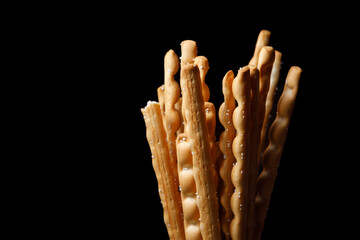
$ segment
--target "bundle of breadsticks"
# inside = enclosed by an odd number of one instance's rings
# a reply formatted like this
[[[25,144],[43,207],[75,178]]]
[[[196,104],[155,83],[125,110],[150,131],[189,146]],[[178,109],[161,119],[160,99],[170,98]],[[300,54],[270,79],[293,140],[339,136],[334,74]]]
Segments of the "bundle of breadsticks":
[[[262,30],[258,37],[253,56],[248,65],[240,68],[235,76],[231,70],[226,73],[222,81],[222,89],[224,100],[217,113],[213,104],[209,102],[210,92],[205,80],[209,67],[207,57],[197,55],[197,46],[195,41],[188,40],[181,42],[181,55],[180,59],[172,49],[167,52],[164,59],[164,84],[157,89],[158,102],[149,101],[146,107],[141,109],[146,125],[146,135],[152,154],[152,162],[158,183],[158,189],[164,213],[164,220],[170,239],[207,240],[231,239],[236,240],[259,240],[264,227],[264,223],[288,129],[299,85],[301,68],[294,66],[288,71],[283,91],[277,104],[276,118],[271,123],[269,116],[273,106],[274,94],[279,79],[282,54],[269,45],[270,31]],[[217,139],[215,135],[216,113],[224,130]],[[180,70],[180,85],[173,77]]]

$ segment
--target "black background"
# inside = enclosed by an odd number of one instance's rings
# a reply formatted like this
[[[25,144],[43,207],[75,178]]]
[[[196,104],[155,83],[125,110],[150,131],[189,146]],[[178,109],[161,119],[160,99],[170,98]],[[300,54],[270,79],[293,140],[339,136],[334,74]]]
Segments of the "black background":
[[[295,65],[303,69],[298,95],[276,181],[262,239],[305,239],[320,238],[343,231],[339,229],[328,230],[340,219],[334,215],[344,212],[337,204],[340,196],[345,194],[344,185],[339,183],[343,169],[340,159],[346,159],[348,144],[342,128],[344,119],[353,107],[353,95],[348,93],[349,80],[341,74],[351,67],[350,60],[340,54],[346,51],[343,45],[348,36],[348,21],[338,21],[330,15],[319,15],[324,10],[298,6],[278,7],[271,9],[268,5],[250,6],[235,4],[216,6],[210,9],[185,3],[172,6],[138,4],[126,6],[108,7],[97,9],[77,8],[75,16],[65,26],[65,35],[59,35],[57,48],[61,57],[59,76],[59,88],[64,90],[57,104],[65,114],[55,115],[60,144],[56,147],[59,158],[59,168],[65,170],[55,188],[63,193],[58,196],[55,216],[61,216],[61,233],[75,230],[78,237],[83,235],[120,238],[139,239],[150,238],[167,239],[155,174],[151,162],[151,155],[145,134],[145,126],[140,109],[145,106],[148,100],[157,100],[156,90],[163,82],[163,59],[166,52],[171,48],[180,56],[180,42],[187,39],[196,40],[199,54],[208,57],[210,68],[206,80],[210,90],[210,100],[218,108],[222,102],[221,81],[227,70],[236,71],[247,64],[253,53],[258,33],[263,29],[271,30],[270,45],[283,53],[278,95],[281,91],[288,69]]]

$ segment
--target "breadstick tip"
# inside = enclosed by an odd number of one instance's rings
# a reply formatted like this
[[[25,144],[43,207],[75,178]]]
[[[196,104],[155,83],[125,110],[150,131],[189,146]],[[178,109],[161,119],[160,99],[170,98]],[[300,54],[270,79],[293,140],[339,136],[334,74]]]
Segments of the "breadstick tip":
[[[167,72],[171,74],[171,75],[175,75],[178,72],[179,68],[179,59],[176,53],[171,49],[166,53],[166,54],[164,58],[164,64],[165,72]]]
[[[286,86],[291,89],[298,87],[298,83],[300,79],[300,77],[302,70],[300,67],[296,66],[292,66],[289,71],[286,80]]]

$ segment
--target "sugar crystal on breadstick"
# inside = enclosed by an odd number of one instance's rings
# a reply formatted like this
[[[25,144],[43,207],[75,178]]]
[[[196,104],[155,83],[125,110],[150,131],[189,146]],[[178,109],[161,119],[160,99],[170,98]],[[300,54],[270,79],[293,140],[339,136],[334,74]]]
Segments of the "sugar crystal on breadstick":
[[[183,240],[185,239],[183,222],[181,204],[179,204],[181,200],[177,185],[174,174],[170,160],[170,155],[167,143],[165,130],[164,130],[161,112],[159,104],[154,102],[148,102],[147,107],[140,109],[143,114],[146,126],[146,135],[152,155],[152,161],[158,184],[160,198],[164,209],[164,220],[169,236],[170,240]]]
[[[261,235],[264,225],[267,210],[270,204],[270,200],[276,177],[278,168],[287,134],[291,116],[293,111],[298,89],[300,77],[302,71],[301,68],[293,66],[288,73],[283,91],[277,106],[277,115],[269,131],[269,144],[264,153],[263,160],[263,169],[257,181],[256,213],[255,217],[256,221],[255,240],[260,240]]]
[[[195,65],[190,64],[186,65],[181,65],[181,72],[180,81],[183,98],[183,106],[184,112],[183,116],[185,120],[185,132],[189,134],[190,143],[193,160],[193,170],[197,193],[197,203],[200,215],[200,229],[203,238],[207,240],[217,240],[221,238],[219,221],[217,209],[216,191],[212,171],[211,157],[208,132],[206,121],[204,102],[201,86],[201,82],[199,68]]]
[[[234,96],[238,104],[233,113],[233,121],[236,132],[236,137],[234,138],[232,147],[236,162],[232,170],[231,175],[232,180],[235,190],[231,198],[231,208],[234,214],[234,217],[230,225],[230,233],[233,240],[246,240],[247,224],[248,196],[249,164],[250,156],[249,157],[250,149],[250,91],[251,87],[250,78],[250,68],[246,66],[238,71],[238,74],[234,80],[232,88]]]

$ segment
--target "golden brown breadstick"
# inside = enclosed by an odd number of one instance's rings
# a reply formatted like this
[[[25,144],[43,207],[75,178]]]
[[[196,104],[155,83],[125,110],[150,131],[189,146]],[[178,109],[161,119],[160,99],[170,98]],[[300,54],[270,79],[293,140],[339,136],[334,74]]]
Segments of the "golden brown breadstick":
[[[193,175],[193,166],[191,150],[189,139],[185,133],[181,133],[183,134],[178,135],[176,143],[177,143],[177,150],[178,166],[179,178],[181,190],[181,195],[183,211],[184,221],[185,235],[187,240],[202,240],[202,236],[201,236],[199,219],[200,217],[198,208],[196,203],[196,199],[197,195],[195,181]]]
[[[301,68],[293,66],[289,71],[286,80],[285,86],[277,106],[277,115],[269,131],[269,144],[264,153],[263,160],[263,169],[257,181],[256,211],[255,219],[256,221],[255,240],[260,240],[261,235],[264,225],[267,210],[269,206],[271,195],[274,185],[277,173],[277,169],[279,164],[285,141],[287,136],[287,132],[289,125],[297,94],[300,77],[302,71]]]
[[[275,51],[275,58],[272,69],[271,74],[270,80],[270,84],[268,92],[265,103],[265,112],[264,119],[261,132],[261,137],[262,149],[260,149],[261,153],[260,154],[262,157],[264,149],[267,144],[266,136],[269,123],[270,113],[272,109],[273,105],[273,101],[276,87],[279,80],[281,64],[281,59],[282,55],[280,51]]]
[[[233,94],[238,104],[233,113],[233,121],[236,132],[236,136],[233,141],[233,153],[236,159],[236,163],[232,170],[231,175],[232,180],[235,190],[231,198],[231,208],[234,214],[234,217],[230,224],[230,233],[233,240],[246,240],[247,222],[248,194],[249,166],[250,140],[251,131],[250,128],[250,91],[251,87],[250,78],[250,68],[247,66],[240,69],[237,76],[234,80],[232,86]]]
[[[160,105],[160,108],[163,119],[164,127],[165,125],[165,108],[164,91],[164,85],[161,85],[161,86],[157,88],[157,91],[158,101]]]
[[[175,105],[175,109],[178,111],[180,118],[180,127],[177,132],[177,136],[178,135],[184,132],[184,125],[182,113],[182,98],[180,97],[178,101]]]
[[[194,59],[194,64],[196,64],[199,68],[200,72],[200,76],[202,84],[202,91],[204,99],[204,102],[208,102],[210,97],[210,91],[206,83],[205,82],[205,77],[207,73],[209,68],[209,64],[207,58],[203,56],[199,56]]]
[[[205,113],[204,103],[201,86],[201,82],[199,69],[195,64],[181,65],[181,72],[180,81],[183,99],[183,115],[185,122],[185,133],[187,133],[189,137],[193,160],[193,170],[197,193],[197,203],[200,215],[200,229],[203,238],[207,240],[216,240],[220,239],[220,228],[217,209],[216,191],[213,178],[212,170],[211,157],[208,132]]]
[[[176,137],[176,133],[180,127],[181,124],[180,119],[180,113],[175,109],[175,105],[178,101],[180,96],[180,89],[179,84],[175,81],[174,76],[179,69],[179,60],[177,55],[173,50],[169,50],[166,54],[164,58],[164,92],[165,114],[165,129],[167,136],[167,141],[170,154],[170,160],[171,164],[177,184],[178,184],[177,162],[176,149],[176,142],[175,144]]]
[[[275,52],[273,48],[269,46],[266,46],[261,49],[259,56],[258,68],[259,70],[259,120],[260,128],[262,128],[264,120],[265,112],[265,104],[270,84],[270,80],[272,68],[275,57]],[[258,161],[258,166],[260,166],[262,160],[262,156],[260,153]],[[263,142],[260,142],[259,151],[261,153],[262,146]]]
[[[235,108],[235,99],[232,92],[232,85],[234,78],[234,74],[231,70],[226,73],[223,79],[222,85],[222,89],[224,97],[224,101],[221,105],[219,109],[219,119],[221,123],[225,129],[221,134],[219,140],[219,145],[220,149],[223,154],[223,159],[220,164],[219,173],[223,183],[223,185],[219,186],[220,192],[220,202],[222,207],[220,213],[220,220],[222,231],[226,239],[226,240],[230,240],[230,222],[233,216],[230,204],[231,195],[234,191],[234,187],[231,180],[231,173],[232,167],[236,160],[233,154],[232,149],[232,144],[235,137],[235,129],[233,123],[233,112]]]
[[[182,212],[180,201],[181,201],[180,196],[172,167],[170,161],[170,155],[166,139],[166,133],[163,126],[163,123],[159,103],[149,102],[148,103],[147,107],[140,109],[143,114],[146,126],[146,134],[152,155],[152,162],[158,183],[159,193],[164,210],[164,219],[170,239],[185,240],[183,221],[181,216]]]
[[[255,226],[255,208],[256,186],[256,182],[258,175],[258,171],[259,167],[257,166],[258,160],[258,151],[260,140],[261,125],[259,123],[259,72],[257,68],[253,65],[249,65],[250,69],[251,93],[251,111],[250,115],[251,121],[250,126],[251,130],[250,147],[249,175],[248,205],[248,209],[247,216],[248,214],[247,229],[247,239],[253,239],[253,237]]]
[[[261,50],[263,47],[268,45],[269,44],[269,40],[270,38],[271,32],[267,30],[262,30],[259,34],[257,40],[254,53],[252,58],[249,63],[249,65],[259,66],[258,65],[259,55]]]
[[[197,54],[197,45],[195,41],[190,40],[186,40],[181,43],[181,65],[183,66],[187,64],[191,64],[194,63],[194,59],[196,58]]]

